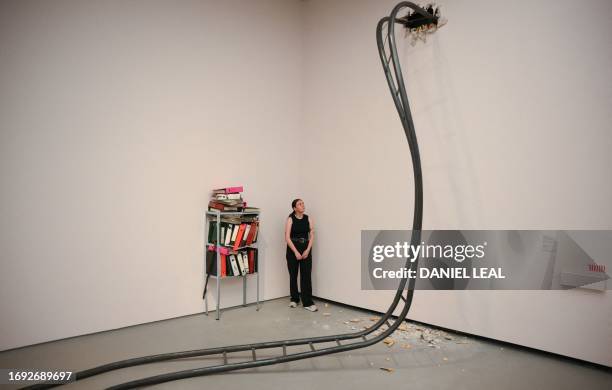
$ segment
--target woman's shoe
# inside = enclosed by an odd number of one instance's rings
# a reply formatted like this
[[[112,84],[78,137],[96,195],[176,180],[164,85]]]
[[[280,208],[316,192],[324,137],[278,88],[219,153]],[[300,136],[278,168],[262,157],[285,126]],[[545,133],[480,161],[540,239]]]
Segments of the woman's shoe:
[[[312,312],[314,312],[318,310],[317,306],[313,304],[313,305],[305,307],[303,308],[307,310],[308,310]]]
[[[298,307],[297,306],[297,303],[293,301],[291,301],[289,305],[289,307],[294,308]]]

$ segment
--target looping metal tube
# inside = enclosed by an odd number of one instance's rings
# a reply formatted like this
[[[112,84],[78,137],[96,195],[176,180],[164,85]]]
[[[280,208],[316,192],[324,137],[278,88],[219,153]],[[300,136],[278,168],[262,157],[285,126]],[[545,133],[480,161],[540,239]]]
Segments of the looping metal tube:
[[[283,348],[283,354],[274,358],[259,359],[199,368],[164,374],[141,379],[114,386],[109,389],[128,389],[182,379],[247,368],[264,366],[363,348],[378,343],[390,335],[404,321],[412,303],[415,280],[410,278],[405,298],[403,294],[408,279],[402,278],[393,300],[385,314],[371,327],[358,332],[327,336],[266,342],[166,353],[118,361],[76,373],[76,379],[80,380],[114,370],[128,367],[183,358],[243,351],[252,351],[254,358],[256,349]],[[397,16],[401,9],[409,8],[425,17],[434,17],[422,8],[411,2],[401,2],[394,7],[390,15],[381,19],[378,23],[376,30],[377,45],[384,72],[386,78],[407,139],[412,160],[414,183],[414,205],[411,244],[416,246],[420,242],[423,210],[423,194],[421,164],[418,145],[397,51],[394,28],[396,23],[402,23]],[[297,353],[287,353],[286,348],[296,345],[310,345],[311,351]],[[405,304],[393,324],[388,322],[401,299]],[[334,341],[337,345],[325,348],[315,348],[314,344]],[[53,384],[43,384],[28,387],[28,389],[42,389],[58,386]],[[409,269],[416,269],[418,265],[418,258],[413,262],[407,260],[405,267]],[[386,324],[388,328],[372,338],[366,337]],[[354,340],[358,341],[351,343],[340,343],[340,340]],[[388,40],[389,54],[385,47]]]

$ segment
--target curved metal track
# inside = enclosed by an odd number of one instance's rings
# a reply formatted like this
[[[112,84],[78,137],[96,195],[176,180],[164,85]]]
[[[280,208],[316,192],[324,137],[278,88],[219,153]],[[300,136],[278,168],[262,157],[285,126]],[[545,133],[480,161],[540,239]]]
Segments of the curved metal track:
[[[400,324],[404,321],[412,303],[415,279],[411,279],[406,290],[407,279],[403,278],[400,282],[393,300],[387,311],[377,322],[367,329],[358,332],[318,337],[274,341],[186,351],[159,354],[118,361],[82,371],[75,374],[76,381],[115,370],[140,365],[183,358],[211,355],[223,355],[225,364],[205,367],[158,375],[128,382],[111,387],[110,389],[128,389],[228,371],[264,366],[363,348],[380,342],[393,333]],[[422,176],[419,151],[414,126],[400,66],[395,37],[395,24],[406,24],[406,18],[399,18],[398,13],[402,10],[408,8],[419,14],[426,20],[438,20],[434,16],[412,2],[401,2],[394,7],[390,15],[382,18],[378,23],[376,30],[376,36],[379,54],[388,84],[407,139],[412,159],[415,194],[411,244],[417,246],[420,241],[422,222],[423,202]],[[252,351],[252,360],[235,363],[227,363],[227,352]],[[275,357],[258,359],[256,351],[269,348],[283,348],[283,355]],[[287,349],[298,345],[308,345],[311,351],[287,354]],[[401,300],[405,304],[394,322],[389,321]],[[58,386],[54,384],[43,384],[28,387],[28,389],[40,389]],[[418,257],[413,263],[408,258],[405,266],[415,270],[418,265]],[[386,323],[387,329],[375,336],[371,334]],[[331,342],[337,344],[330,347],[317,348],[318,344]],[[344,341],[354,341],[349,343],[341,343]]]

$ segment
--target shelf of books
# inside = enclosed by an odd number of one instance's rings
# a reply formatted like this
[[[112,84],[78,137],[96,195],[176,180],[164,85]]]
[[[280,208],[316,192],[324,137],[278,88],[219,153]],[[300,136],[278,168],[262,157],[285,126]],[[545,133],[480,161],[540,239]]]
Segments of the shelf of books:
[[[242,196],[243,186],[214,189],[205,215],[205,230],[206,250],[205,261],[206,279],[203,297],[205,301],[206,312],[208,316],[208,300],[207,291],[209,279],[216,279],[216,319],[220,319],[220,281],[227,278],[243,278],[243,306],[246,306],[247,275],[255,275],[257,286],[256,306],[259,311],[259,255],[257,245],[257,241],[259,230],[259,219],[260,209],[253,207],[248,207]]]

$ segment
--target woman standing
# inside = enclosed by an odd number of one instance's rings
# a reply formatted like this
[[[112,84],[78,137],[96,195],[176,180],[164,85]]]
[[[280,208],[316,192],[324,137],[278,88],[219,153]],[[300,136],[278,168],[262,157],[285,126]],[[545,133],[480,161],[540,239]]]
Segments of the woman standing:
[[[299,199],[295,199],[292,203],[293,212],[289,216],[286,222],[285,233],[285,238],[287,245],[286,256],[290,279],[290,285],[291,301],[289,306],[293,308],[297,307],[301,297],[302,304],[305,309],[311,311],[317,311],[317,308],[312,299],[311,273],[312,267],[312,257],[311,252],[314,236],[314,226],[313,221],[308,215],[304,214],[305,208],[303,200]],[[301,295],[298,289],[297,283],[298,271],[300,276],[300,281]]]

